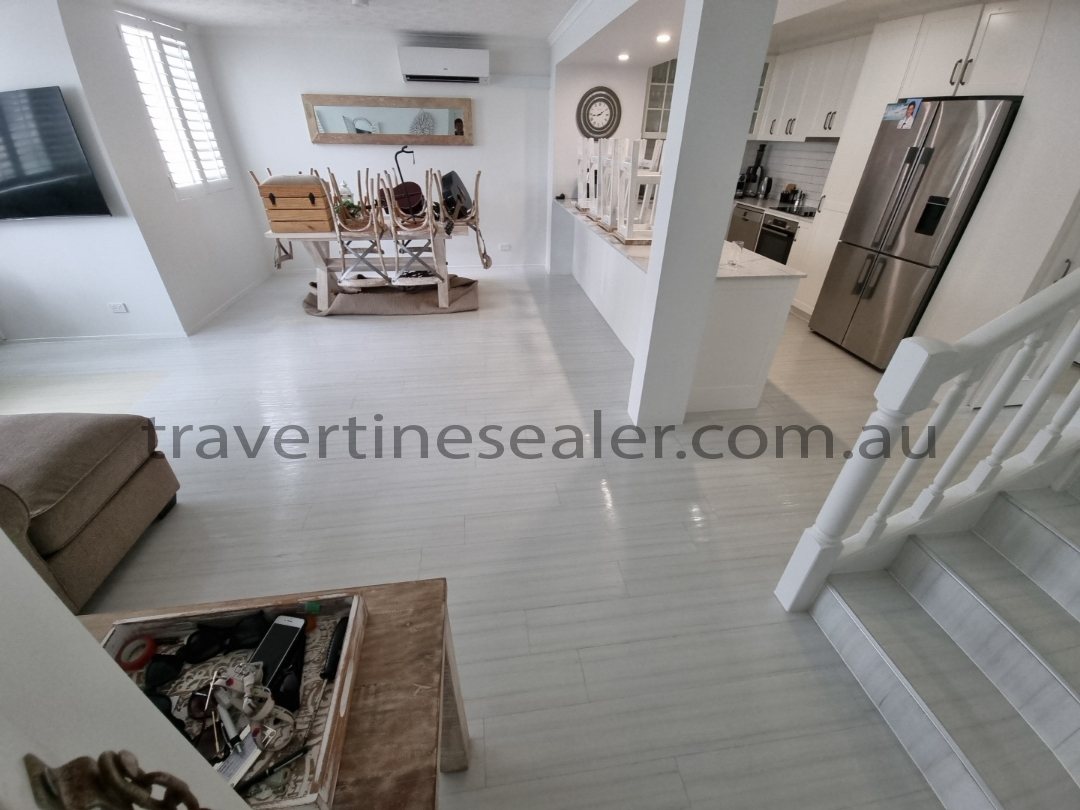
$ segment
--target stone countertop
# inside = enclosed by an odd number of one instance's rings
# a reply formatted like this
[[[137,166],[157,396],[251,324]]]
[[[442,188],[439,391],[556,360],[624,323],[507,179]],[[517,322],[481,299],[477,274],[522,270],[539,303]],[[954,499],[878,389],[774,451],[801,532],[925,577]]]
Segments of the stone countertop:
[[[779,205],[779,201],[776,199],[763,200],[755,198],[735,198],[734,204],[756,209],[772,215],[796,222],[802,227],[807,227],[813,224],[815,217],[805,217],[781,211],[774,210],[774,206]]]
[[[717,279],[786,277],[803,278],[806,274],[755,253],[747,249],[743,250],[738,266],[732,266],[727,263],[734,248],[733,244],[725,241],[720,264],[717,273]],[[594,221],[578,210],[571,200],[560,201],[565,210],[582,222],[591,230],[633,261],[643,272],[647,272],[651,245],[624,245],[611,233],[603,229]]]
[[[725,241],[719,267],[716,275],[717,279],[743,278],[767,278],[771,277],[800,279],[806,277],[806,274],[768,258],[752,252],[744,248],[741,253],[737,265],[733,266],[728,263],[736,249],[733,243]]]

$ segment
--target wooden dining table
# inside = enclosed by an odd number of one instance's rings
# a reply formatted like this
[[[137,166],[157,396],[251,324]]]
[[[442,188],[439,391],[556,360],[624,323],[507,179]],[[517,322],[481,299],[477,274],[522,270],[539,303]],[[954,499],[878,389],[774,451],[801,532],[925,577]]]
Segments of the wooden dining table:
[[[335,246],[340,241],[336,232],[315,232],[285,233],[266,231],[265,237],[279,241],[298,242],[302,244],[315,265],[316,279],[316,305],[319,312],[325,312],[331,304],[330,274],[345,270],[346,261],[335,254]],[[453,237],[438,229],[432,239],[421,237],[404,241],[415,251],[430,248],[432,260],[429,269],[433,269],[437,278],[439,308],[449,308],[449,273],[446,257],[446,240]],[[401,286],[415,286],[426,281],[414,279],[401,279]],[[392,242],[394,252],[399,250],[399,241],[392,240],[388,233],[382,242]],[[411,253],[405,252],[400,254],[402,261],[408,264]],[[392,259],[394,253],[387,253],[387,257]],[[419,248],[410,243],[421,243]]]
[[[333,803],[334,810],[436,810],[439,773],[466,770],[469,765],[469,735],[460,688],[447,608],[446,579],[432,579],[334,590],[362,596],[368,612],[351,701]],[[77,617],[96,639],[102,640],[115,621],[159,614],[161,609],[84,615]],[[257,610],[269,600],[257,598],[211,603],[195,607]],[[296,594],[297,602],[306,595]]]

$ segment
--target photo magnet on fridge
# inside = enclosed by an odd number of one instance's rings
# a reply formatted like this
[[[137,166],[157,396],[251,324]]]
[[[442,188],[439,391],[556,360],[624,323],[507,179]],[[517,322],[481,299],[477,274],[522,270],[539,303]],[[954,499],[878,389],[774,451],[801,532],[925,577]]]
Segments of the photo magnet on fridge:
[[[884,114],[882,120],[887,121],[898,121],[897,129],[911,129],[922,102],[922,98],[909,98],[887,106]]]

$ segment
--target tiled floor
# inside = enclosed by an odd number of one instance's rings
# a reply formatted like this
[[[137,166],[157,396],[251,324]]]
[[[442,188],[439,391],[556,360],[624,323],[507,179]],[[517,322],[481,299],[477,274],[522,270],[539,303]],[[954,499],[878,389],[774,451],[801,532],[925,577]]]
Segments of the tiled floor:
[[[443,779],[443,808],[638,808],[909,809],[940,807],[847,668],[807,615],[786,615],[771,592],[802,529],[811,523],[842,460],[823,460],[818,439],[811,459],[777,458],[772,450],[755,460],[675,458],[704,423],[759,425],[771,436],[776,424],[828,425],[836,432],[838,457],[871,411],[878,373],[790,321],[759,410],[697,417],[665,438],[665,458],[653,459],[651,433],[644,460],[592,456],[592,413],[602,410],[605,439],[623,423],[632,360],[571,278],[493,270],[482,277],[480,312],[418,318],[312,318],[299,309],[305,278],[275,276],[193,338],[0,345],[0,386],[19,390],[12,403],[69,410],[74,397],[89,410],[135,411],[156,417],[169,452],[173,426],[195,425],[173,463],[182,484],[177,509],[147,534],[90,604],[90,610],[133,608],[421,577],[448,577],[453,628],[475,754],[471,770]],[[485,424],[501,424],[504,443],[515,425],[537,424],[548,436],[542,460],[476,458],[492,448],[476,440],[467,460],[439,458],[434,441],[440,428],[454,423],[476,432]],[[376,412],[386,425],[423,424],[431,434],[431,458],[417,458],[415,433],[405,434],[406,458],[371,458]],[[351,415],[367,428],[356,444],[369,458],[352,459],[341,431],[329,434],[327,458],[316,458],[318,425],[344,425]],[[274,432],[291,423],[311,433],[308,458],[287,460],[273,452]],[[557,425],[578,424],[586,436],[585,459],[552,458]],[[229,432],[228,458],[203,459],[194,452],[203,425],[223,425]],[[250,440],[272,425],[258,457],[247,458],[232,429],[238,424]]]

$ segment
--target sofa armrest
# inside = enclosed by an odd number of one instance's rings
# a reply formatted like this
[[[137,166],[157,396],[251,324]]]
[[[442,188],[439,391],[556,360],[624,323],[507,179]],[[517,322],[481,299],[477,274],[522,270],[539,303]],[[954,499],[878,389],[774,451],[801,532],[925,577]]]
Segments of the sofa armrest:
[[[35,570],[64,603],[74,612],[76,607],[47,564],[28,539],[28,530],[30,519],[28,507],[19,495],[9,488],[0,483],[0,531],[8,537],[30,563]]]

